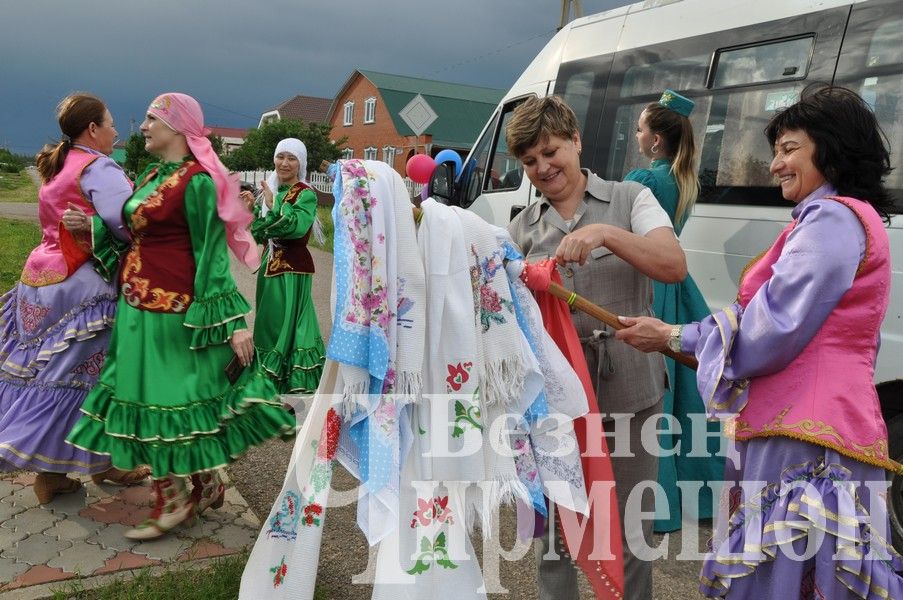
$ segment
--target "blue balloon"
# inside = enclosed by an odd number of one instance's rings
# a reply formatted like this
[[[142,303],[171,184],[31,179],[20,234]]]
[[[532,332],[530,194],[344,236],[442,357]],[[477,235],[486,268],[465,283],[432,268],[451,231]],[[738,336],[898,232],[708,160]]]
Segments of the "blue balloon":
[[[455,151],[451,149],[444,149],[438,153],[434,158],[436,164],[441,164],[447,162],[453,162],[455,166],[453,176],[456,177],[460,174],[462,166],[462,160],[459,154]]]

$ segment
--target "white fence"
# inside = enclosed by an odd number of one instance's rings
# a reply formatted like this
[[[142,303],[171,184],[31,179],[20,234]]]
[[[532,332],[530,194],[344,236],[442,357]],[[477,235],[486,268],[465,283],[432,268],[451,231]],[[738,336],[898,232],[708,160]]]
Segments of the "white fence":
[[[325,174],[318,172],[308,173],[308,181],[313,188],[325,193],[332,193],[332,183]],[[259,188],[261,182],[269,176],[272,171],[240,171],[239,174],[241,181],[251,183]],[[411,197],[419,196],[423,185],[413,181],[405,176],[403,180]]]

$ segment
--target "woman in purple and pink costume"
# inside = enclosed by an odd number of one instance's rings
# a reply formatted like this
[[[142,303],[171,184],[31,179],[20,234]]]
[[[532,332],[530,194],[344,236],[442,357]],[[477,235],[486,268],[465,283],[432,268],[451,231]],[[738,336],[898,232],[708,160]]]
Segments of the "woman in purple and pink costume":
[[[803,91],[799,102],[773,117],[765,132],[775,151],[770,171],[779,179],[783,197],[795,203],[792,220],[769,249],[748,266],[741,277],[737,302],[700,322],[679,327],[646,317],[621,318],[629,327],[616,335],[645,352],[671,347],[698,357],[698,385],[710,415],[724,419],[738,452],[727,460],[721,522],[702,568],[700,589],[709,598],[903,598],[902,558],[891,548],[885,495],[887,472],[901,473],[901,465],[889,459],[887,434],[873,381],[881,324],[888,306],[891,270],[888,237],[884,227],[891,199],[882,182],[890,171],[888,144],[871,110],[859,96],[843,88],[812,84]]]
[[[41,504],[51,501],[55,494],[79,490],[80,482],[65,475],[71,472],[90,474],[98,484],[106,478],[117,483],[134,483],[146,477],[150,470],[141,467],[129,472],[112,468],[108,457],[80,450],[63,441],[78,418],[83,399],[95,383],[106,354],[116,303],[117,256],[92,254],[94,239],[65,230],[62,215],[69,205],[77,206],[95,219],[104,221],[111,234],[127,240],[127,233],[122,224],[121,210],[133,187],[121,168],[109,158],[117,135],[110,112],[98,97],[76,92],[62,100],[56,109],[63,141],[45,148],[37,155],[37,168],[43,182],[39,192],[39,216],[43,239],[26,260],[19,283],[0,299],[0,471],[21,470],[37,471],[34,491]]]

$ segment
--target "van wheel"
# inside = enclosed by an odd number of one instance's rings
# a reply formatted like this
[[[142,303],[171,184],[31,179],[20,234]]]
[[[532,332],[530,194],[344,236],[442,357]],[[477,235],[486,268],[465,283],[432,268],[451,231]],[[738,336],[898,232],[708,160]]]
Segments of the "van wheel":
[[[903,475],[895,474],[892,479],[889,491],[888,508],[893,546],[899,552],[903,553]],[[903,461],[903,415],[898,415],[887,423],[889,446],[889,454],[891,459],[899,462]]]

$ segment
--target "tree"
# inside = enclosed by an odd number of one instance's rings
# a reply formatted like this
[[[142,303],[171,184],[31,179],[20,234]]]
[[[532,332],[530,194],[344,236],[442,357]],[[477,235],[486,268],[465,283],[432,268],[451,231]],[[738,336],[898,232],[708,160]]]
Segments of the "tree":
[[[13,173],[17,173],[26,166],[26,162],[22,156],[14,154],[5,148],[0,148],[0,171]]]
[[[279,141],[285,138],[294,137],[303,141],[307,149],[307,172],[315,171],[323,160],[333,161],[341,157],[341,147],[348,141],[345,137],[334,143],[329,138],[332,129],[330,125],[322,123],[307,123],[294,119],[283,119],[266,123],[258,129],[254,129],[249,132],[243,145],[224,158],[225,165],[233,171],[256,170],[271,170],[273,166],[273,153]]]
[[[142,173],[149,164],[156,160],[145,148],[145,137],[140,133],[133,133],[127,140],[124,146],[126,153],[126,159],[123,166],[129,177],[134,180]]]
[[[211,134],[207,137],[211,142],[214,151],[222,160],[224,152],[224,146],[222,137],[215,134]]]

